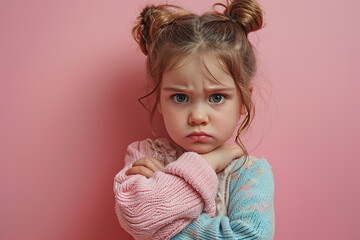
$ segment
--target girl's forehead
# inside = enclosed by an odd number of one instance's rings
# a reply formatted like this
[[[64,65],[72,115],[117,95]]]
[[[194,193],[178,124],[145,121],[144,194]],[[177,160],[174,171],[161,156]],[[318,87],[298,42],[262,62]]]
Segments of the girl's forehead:
[[[176,84],[187,85],[187,84],[201,81],[203,84],[210,85],[220,85],[230,87],[234,87],[235,85],[234,79],[232,77],[228,72],[226,68],[218,58],[212,56],[192,55],[182,59],[182,60],[177,63],[175,67],[164,72],[163,77],[163,85],[170,84]]]

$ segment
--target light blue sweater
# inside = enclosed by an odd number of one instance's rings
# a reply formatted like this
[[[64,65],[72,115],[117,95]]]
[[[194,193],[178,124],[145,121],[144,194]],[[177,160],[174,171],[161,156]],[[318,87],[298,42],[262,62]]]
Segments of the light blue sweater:
[[[198,239],[255,239],[268,240],[273,239],[273,236],[275,227],[274,207],[273,201],[274,197],[274,182],[271,167],[265,159],[260,159],[253,164],[247,167],[244,166],[231,175],[229,190],[229,203],[227,211],[227,216],[219,216],[211,218],[204,213],[194,220],[185,228],[171,239],[175,240]],[[238,161],[234,169],[240,167],[242,161]]]

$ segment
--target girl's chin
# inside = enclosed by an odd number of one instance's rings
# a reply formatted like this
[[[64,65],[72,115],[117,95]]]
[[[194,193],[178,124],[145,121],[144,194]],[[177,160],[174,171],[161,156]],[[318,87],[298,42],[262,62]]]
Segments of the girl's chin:
[[[189,152],[194,152],[200,154],[205,154],[210,152],[217,148],[217,146],[203,146],[205,145],[201,146],[202,145],[198,146],[189,146],[184,148],[184,147],[182,148]]]

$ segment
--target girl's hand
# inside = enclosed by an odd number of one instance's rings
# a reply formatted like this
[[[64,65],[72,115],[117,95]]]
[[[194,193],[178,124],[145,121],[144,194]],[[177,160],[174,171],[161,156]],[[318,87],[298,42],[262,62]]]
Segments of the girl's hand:
[[[240,157],[244,154],[240,147],[236,145],[224,144],[210,152],[205,154],[201,154],[210,165],[215,171],[216,173],[220,172],[227,167],[230,162],[235,159]]]
[[[144,176],[148,178],[152,177],[155,172],[158,171],[163,171],[165,166],[164,165],[161,161],[155,158],[151,157],[145,157],[138,160],[133,164],[132,168],[128,169],[125,173],[127,175],[134,175],[139,174]]]

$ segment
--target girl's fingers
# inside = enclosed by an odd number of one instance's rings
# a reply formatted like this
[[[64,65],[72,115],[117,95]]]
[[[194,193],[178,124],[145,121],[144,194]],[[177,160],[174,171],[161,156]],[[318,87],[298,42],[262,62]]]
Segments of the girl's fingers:
[[[142,175],[148,178],[152,177],[154,173],[155,172],[143,166],[136,166],[134,167],[133,167],[127,170],[125,174],[128,175],[138,175],[136,174]]]
[[[143,166],[153,171],[153,172],[158,171],[163,171],[164,167],[164,165],[158,160],[154,158],[150,157],[145,157],[136,161],[133,165],[134,166]]]
[[[164,164],[160,161],[155,158],[151,157],[145,157],[138,160],[133,164],[132,168],[128,169],[125,174],[128,175],[135,175],[137,174],[142,175],[148,178],[152,177],[155,172],[158,171],[163,171],[164,169]]]
[[[152,162],[158,166],[158,169],[160,169],[160,171],[163,171],[165,166],[161,161],[155,158],[151,157],[148,158],[152,161]]]

